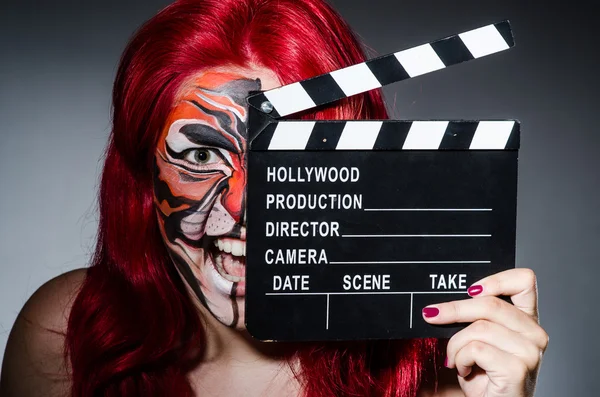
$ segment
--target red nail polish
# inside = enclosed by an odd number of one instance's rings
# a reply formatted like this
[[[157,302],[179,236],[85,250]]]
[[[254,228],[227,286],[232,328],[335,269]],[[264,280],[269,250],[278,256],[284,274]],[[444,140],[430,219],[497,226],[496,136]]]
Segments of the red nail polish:
[[[471,296],[475,296],[478,295],[483,291],[483,287],[480,285],[473,285],[475,286],[471,286],[468,290],[468,294]]]
[[[438,315],[439,313],[439,309],[434,307],[423,308],[423,315],[428,318],[434,317]]]
[[[448,357],[446,357],[444,363],[444,365],[447,369],[448,367]]]

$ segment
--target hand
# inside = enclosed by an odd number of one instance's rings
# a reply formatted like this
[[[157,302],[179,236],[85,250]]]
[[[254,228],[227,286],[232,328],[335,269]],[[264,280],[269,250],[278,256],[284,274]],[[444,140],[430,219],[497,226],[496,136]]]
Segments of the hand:
[[[548,346],[548,335],[539,324],[538,316],[536,276],[532,270],[519,268],[507,270],[482,279],[469,288],[469,294],[474,298],[428,306],[423,311],[425,321],[431,324],[472,323],[464,329],[455,334],[448,342],[446,367],[457,369],[459,384],[466,397],[533,397],[542,356]],[[497,298],[501,295],[509,295],[514,305]]]

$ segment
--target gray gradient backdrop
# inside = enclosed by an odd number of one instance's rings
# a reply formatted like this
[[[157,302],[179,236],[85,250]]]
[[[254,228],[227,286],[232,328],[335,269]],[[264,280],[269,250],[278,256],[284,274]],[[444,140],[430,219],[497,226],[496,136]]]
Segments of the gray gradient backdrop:
[[[537,396],[553,397],[598,395],[595,385],[600,368],[597,305],[600,301],[600,256],[598,246],[600,235],[599,159],[600,139],[597,129],[599,59],[597,25],[590,6],[576,5],[551,6],[546,2],[518,1],[464,1],[336,0],[332,2],[374,52],[384,54],[507,18],[513,23],[517,46],[511,51],[390,86],[385,92],[396,117],[411,119],[516,118],[522,122],[522,142],[520,160],[517,266],[533,268],[539,277],[541,322],[550,335],[550,346],[544,360]],[[92,247],[96,224],[95,199],[100,160],[110,126],[109,116],[111,86],[118,58],[132,32],[169,1],[154,0],[57,1],[5,0],[0,3],[0,350],[4,351],[7,335],[21,306],[44,281],[67,270],[86,265]]]

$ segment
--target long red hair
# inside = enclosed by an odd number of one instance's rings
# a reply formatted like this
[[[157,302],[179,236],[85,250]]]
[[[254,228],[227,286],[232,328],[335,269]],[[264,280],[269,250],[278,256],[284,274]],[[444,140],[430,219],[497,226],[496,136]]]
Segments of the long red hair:
[[[153,203],[152,176],[155,145],[182,83],[203,69],[228,65],[265,67],[274,71],[284,85],[364,61],[365,56],[350,29],[334,10],[321,0],[180,0],[168,6],[139,29],[124,51],[116,77],[113,96],[113,127],[106,153],[99,198],[100,221],[96,251],[86,278],[71,311],[66,339],[66,352],[72,372],[72,397],[161,395],[194,396],[185,374],[197,363],[205,342],[201,318],[169,258],[160,236]],[[434,373],[439,364],[442,345],[435,338],[410,340],[299,345],[290,358],[300,361],[299,378],[306,396],[383,396],[414,397],[425,375]],[[344,100],[337,104],[303,114],[303,118],[330,119],[386,119],[387,115],[380,91],[376,90]]]

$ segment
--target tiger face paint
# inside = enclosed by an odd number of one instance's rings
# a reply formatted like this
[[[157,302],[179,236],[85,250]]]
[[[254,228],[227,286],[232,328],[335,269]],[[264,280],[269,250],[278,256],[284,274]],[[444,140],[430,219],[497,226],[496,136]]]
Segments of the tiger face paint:
[[[279,85],[272,74],[256,73],[239,74],[208,71],[194,81],[184,92],[172,111],[157,145],[154,191],[159,225],[164,241],[177,268],[201,302],[219,321],[227,326],[241,328],[244,324],[244,311],[246,248],[245,208],[247,175],[246,168],[247,143],[246,126],[248,109],[245,99],[251,91],[261,90],[263,78],[272,88]]]

